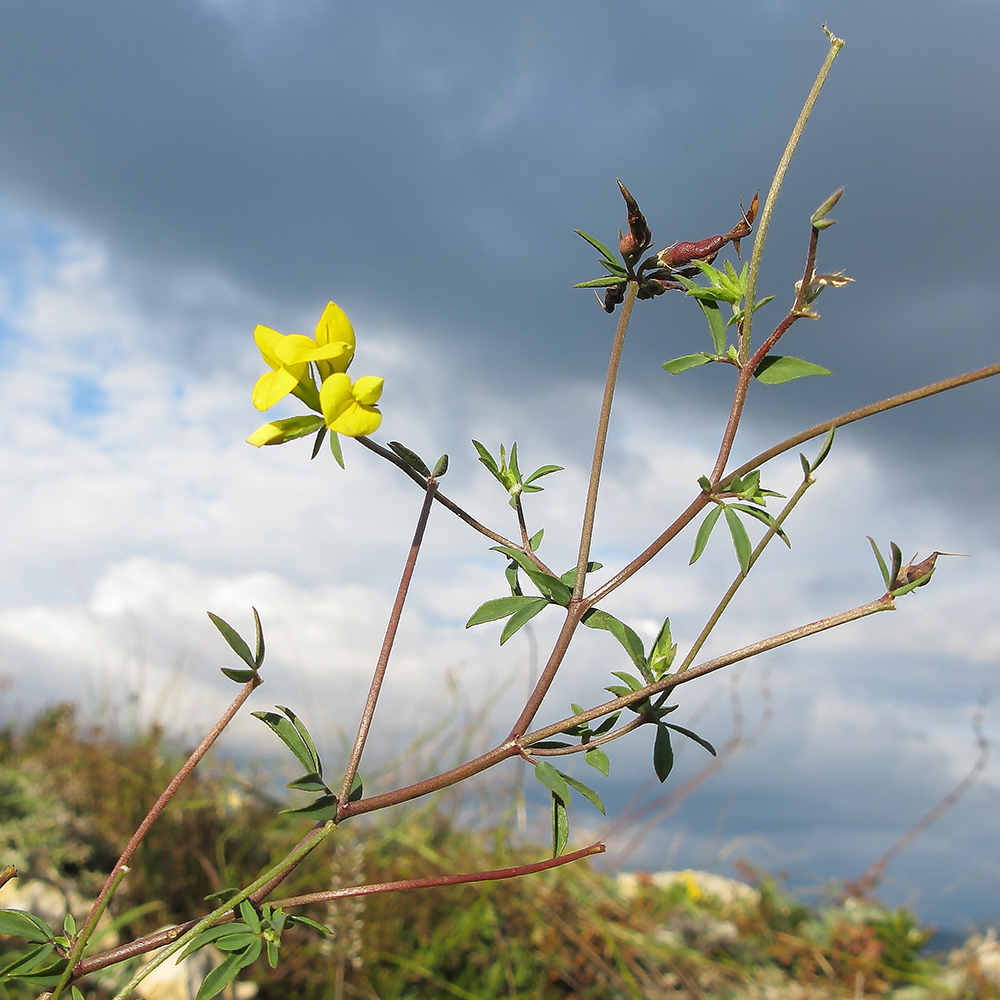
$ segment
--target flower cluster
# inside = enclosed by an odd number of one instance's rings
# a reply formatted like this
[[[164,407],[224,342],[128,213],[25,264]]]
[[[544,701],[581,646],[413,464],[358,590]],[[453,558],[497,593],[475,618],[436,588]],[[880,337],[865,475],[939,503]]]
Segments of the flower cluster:
[[[383,377],[363,376],[352,382],[347,372],[355,354],[355,334],[348,317],[335,303],[329,301],[318,323],[313,337],[297,334],[284,335],[266,326],[257,326],[253,337],[270,370],[259,378],[254,387],[252,397],[254,406],[261,411],[268,410],[291,392],[322,417],[303,416],[274,421],[259,428],[246,440],[256,446],[279,444],[323,429],[351,437],[368,436],[380,426],[382,416],[377,406],[383,387]]]

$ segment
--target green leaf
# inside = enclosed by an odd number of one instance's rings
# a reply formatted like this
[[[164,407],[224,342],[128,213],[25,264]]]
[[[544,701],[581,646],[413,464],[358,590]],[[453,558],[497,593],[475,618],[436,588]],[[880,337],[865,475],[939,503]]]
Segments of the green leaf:
[[[550,598],[553,602],[563,606],[567,606],[572,596],[572,590],[557,578],[550,575],[539,569],[529,556],[521,550],[508,546],[494,546],[491,550],[501,552],[516,562],[537,587],[541,593]]]
[[[479,442],[473,439],[472,442],[478,453],[480,462],[490,471],[493,476],[502,482],[497,464],[489,451]]]
[[[754,373],[754,377],[762,384],[773,385],[784,383],[798,378],[815,375],[831,375],[830,371],[818,365],[798,358],[769,355],[762,360]]]
[[[434,467],[432,474],[435,479],[438,479],[444,476],[447,472],[449,464],[449,459],[447,454],[443,454],[438,460]]]
[[[613,263],[617,263],[617,259],[613,253],[601,242],[594,237],[580,230],[574,230],[575,233],[580,236],[601,253],[605,259]]]
[[[737,513],[732,507],[726,506],[725,513],[727,522],[741,569],[744,575],[748,572],[752,548],[748,534]]]
[[[287,784],[286,787],[296,790],[311,792],[329,792],[329,788],[322,779],[321,775],[317,773],[309,773]]]
[[[887,592],[891,587],[894,577],[890,577],[887,565],[874,540],[871,536],[866,536],[874,553],[884,580]]]
[[[572,588],[575,586],[577,570],[577,567],[574,567],[562,574],[559,578],[567,587]],[[588,562],[587,569],[588,574],[595,572],[603,568],[603,564],[596,562]]]
[[[696,536],[695,543],[689,565],[693,564],[699,559],[705,548],[713,530],[722,513],[723,507],[717,505],[707,515],[699,528]]]
[[[620,264],[611,260],[603,259],[599,262],[612,274],[617,275],[620,279],[625,280],[627,279],[627,270]]]
[[[39,943],[48,942],[55,936],[55,932],[41,919],[25,911],[17,909],[0,909],[0,934],[25,938],[28,942]]]
[[[898,545],[894,542],[890,542],[891,563],[889,571],[890,587],[899,579],[899,573],[902,566],[902,553]]]
[[[325,424],[319,429],[314,443],[310,458],[314,460],[318,454],[328,431]]]
[[[353,802],[362,798],[363,794],[363,782],[360,776],[360,774],[356,773],[353,780],[350,792],[348,796],[348,801]]]
[[[626,683],[631,691],[639,690],[646,685],[633,675],[625,671],[612,671],[613,675],[618,677]]]
[[[563,471],[564,467],[553,465],[546,465],[537,469],[523,481],[527,485],[542,477],[559,471]]]
[[[315,756],[315,751],[311,751],[303,740],[295,726],[287,719],[275,713],[261,711],[250,714],[261,720],[280,738],[296,757],[307,773],[320,771],[319,763]]]
[[[571,287],[576,288],[592,288],[612,286],[625,283],[621,278],[616,275],[608,275],[602,277],[575,284]]]
[[[240,956],[235,954],[229,954],[222,963],[210,971],[203,982],[196,996],[196,1000],[210,1000],[224,990],[228,985],[234,981],[240,970],[239,960]]]
[[[333,937],[335,933],[332,929],[318,922],[313,919],[300,914],[291,914],[289,917],[289,925],[300,924],[307,926],[329,937]]]
[[[261,621],[259,614],[256,608],[252,607],[255,625],[255,648],[254,663],[255,667],[259,668],[263,663],[265,655],[265,644]]]
[[[305,806],[299,808],[281,810],[282,814],[294,815],[319,821],[324,821],[336,818],[338,807],[338,801],[335,794],[324,794]]]
[[[220,950],[229,952],[242,951],[250,945],[253,941],[257,939],[256,934],[245,933],[237,934],[231,933],[220,938],[215,943]]]
[[[71,987],[71,1000],[86,1000],[84,995],[75,985]]]
[[[569,786],[576,790],[582,795],[604,814],[607,814],[604,805],[600,797],[595,791],[585,784],[574,778],[566,774],[559,772]]]
[[[757,519],[769,527],[774,523],[775,518],[769,513],[761,508],[745,504],[730,504],[730,509],[741,511]],[[776,532],[777,536],[785,543],[787,547],[791,548],[791,543],[783,529],[778,528]]]
[[[552,797],[552,825],[553,857],[560,856],[568,842],[569,830],[568,816],[565,802],[553,792]]]
[[[263,442],[265,446],[278,445],[313,433],[324,426],[324,418],[320,416],[306,415],[301,415],[269,422],[266,426],[274,429],[273,436]]]
[[[832,447],[836,428],[832,425],[825,439],[815,460],[811,464],[809,472],[815,471],[827,457]]]
[[[617,710],[604,719],[591,733],[592,737],[597,737],[602,735],[611,729],[615,724],[620,716],[621,712]],[[574,710],[578,712],[583,710],[577,709],[574,706]]]
[[[581,618],[582,624],[590,628],[608,631],[619,641],[637,667],[642,671],[646,666],[646,660],[642,641],[633,629],[607,612],[597,608],[592,608]]]
[[[26,980],[31,981],[36,977],[61,968],[66,963],[62,961],[50,962],[56,950],[53,941],[46,941],[31,949],[26,953],[15,956],[12,961],[0,968],[0,977],[15,977]]]
[[[475,611],[466,624],[466,628],[507,617],[540,600],[544,599],[523,595],[511,595],[513,596],[494,599],[486,602]]]
[[[311,773],[322,775],[322,765],[317,751],[315,745],[307,728],[291,709],[281,705],[277,706],[289,719],[292,723],[302,741],[305,745],[310,755],[312,763]]]
[[[533,535],[529,540],[529,546],[532,551],[537,551],[540,545],[544,535],[544,529],[541,529]]]
[[[726,327],[718,303],[699,299],[698,303],[702,310],[708,323],[716,355],[724,354],[726,347]]]
[[[260,919],[253,905],[250,901],[245,899],[240,904],[239,909],[243,920],[254,934],[260,933],[261,927]]]
[[[273,969],[277,967],[279,954],[279,941],[268,937],[265,942],[266,948],[266,954],[269,967]]]
[[[570,801],[570,792],[564,775],[546,761],[538,761],[535,765],[535,776],[540,782],[568,805]]]
[[[237,921],[208,927],[193,938],[177,957],[176,961],[178,962],[199,950],[206,945],[214,942],[221,938],[237,933],[244,933],[249,932],[249,927],[241,922]]]
[[[255,669],[220,667],[223,674],[237,683],[244,684],[250,681],[256,674]]]
[[[399,442],[395,441],[390,441],[387,446],[404,462],[425,478],[429,478],[431,474],[427,465],[417,454]]]
[[[669,616],[664,621],[651,649],[647,662],[648,674],[652,680],[658,680],[671,666],[678,648],[672,641]]]
[[[727,327],[741,322],[745,314],[746,310],[745,306],[743,308],[734,313],[733,317],[726,323]],[[754,313],[763,306],[774,300],[775,296],[771,295],[757,301],[754,306],[753,311]]]
[[[330,440],[330,446],[331,452],[335,460],[341,469],[345,469],[345,465],[341,446],[338,433],[331,431],[329,436]]]
[[[250,668],[254,669],[258,666],[247,644],[233,627],[212,612],[207,612],[209,618],[220,632],[231,648]]]
[[[500,645],[502,645],[550,603],[543,597],[538,598],[526,598],[531,603],[526,605],[510,617],[503,630],[500,637]]]
[[[670,723],[662,723],[660,724],[679,733],[696,742],[710,752],[712,756],[717,756],[717,752],[712,744],[687,728]]]
[[[654,770],[659,781],[663,783],[669,775],[673,767],[674,761],[674,756],[671,744],[669,730],[665,724],[658,724],[653,753],[653,762]]]
[[[584,758],[586,763],[600,771],[606,778],[609,774],[610,768],[610,762],[608,757],[601,747],[594,747],[585,752]]]
[[[695,354],[678,357],[663,363],[662,368],[672,375],[676,375],[689,369],[707,364],[714,360],[710,355],[703,353]]]

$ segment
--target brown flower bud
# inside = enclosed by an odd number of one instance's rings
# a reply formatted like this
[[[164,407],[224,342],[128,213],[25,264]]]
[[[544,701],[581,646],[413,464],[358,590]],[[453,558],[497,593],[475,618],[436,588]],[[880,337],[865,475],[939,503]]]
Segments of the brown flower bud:
[[[627,263],[632,263],[652,244],[652,234],[636,201],[619,179],[617,182],[627,206],[627,218],[629,229],[625,235],[620,235],[619,249]]]

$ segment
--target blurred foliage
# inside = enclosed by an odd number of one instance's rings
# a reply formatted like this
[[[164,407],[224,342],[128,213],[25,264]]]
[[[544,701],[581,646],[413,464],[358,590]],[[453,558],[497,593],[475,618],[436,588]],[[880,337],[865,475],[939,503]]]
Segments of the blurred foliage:
[[[311,907],[307,914],[337,931],[331,940],[300,926],[286,932],[277,970],[260,961],[243,977],[258,984],[261,999],[337,1000],[338,996],[395,999],[429,997],[608,1000],[623,998],[836,998],[883,995],[903,1000],[1000,997],[1000,952],[994,935],[974,938],[947,959],[926,957],[921,950],[929,935],[908,911],[889,911],[873,900],[847,899],[814,911],[791,898],[770,878],[744,869],[753,886],[697,872],[613,878],[579,864],[547,873],[503,882],[387,894]],[[81,724],[72,708],[60,705],[22,727],[0,730],[0,862],[17,864],[23,882],[34,877],[91,898],[149,805],[184,757],[157,727],[130,737]],[[278,803],[254,789],[260,776],[212,764],[189,778],[142,846],[113,907],[118,915],[153,899],[160,905],[139,910],[120,931],[124,940],[205,912],[205,895],[249,880],[306,832],[303,820],[277,815]],[[279,891],[282,896],[351,884],[500,867],[544,856],[545,849],[520,846],[511,829],[474,830],[460,824],[444,799],[367,822],[344,824],[332,849],[309,856]],[[12,986],[0,994],[16,1000],[36,995]],[[109,995],[84,983],[88,998]],[[7,939],[0,947],[10,953],[22,943]]]

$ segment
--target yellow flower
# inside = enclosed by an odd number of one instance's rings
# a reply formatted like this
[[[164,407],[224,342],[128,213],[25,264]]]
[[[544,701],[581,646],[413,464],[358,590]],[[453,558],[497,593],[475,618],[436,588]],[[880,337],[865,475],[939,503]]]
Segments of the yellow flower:
[[[369,436],[380,426],[382,416],[376,405],[382,393],[384,378],[375,376],[362,376],[353,383],[347,373],[335,372],[324,380],[320,393],[320,401],[327,428],[331,431],[351,437]]]
[[[253,389],[253,404],[259,411],[267,410],[307,379],[309,362],[315,362],[322,377],[345,372],[353,357],[355,346],[354,331],[345,313],[335,303],[329,302],[317,324],[314,338],[299,334],[284,335],[265,326],[256,326],[254,337],[264,360],[273,369],[259,378]]]

